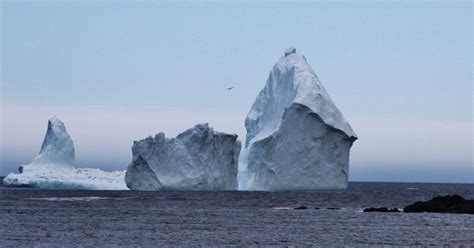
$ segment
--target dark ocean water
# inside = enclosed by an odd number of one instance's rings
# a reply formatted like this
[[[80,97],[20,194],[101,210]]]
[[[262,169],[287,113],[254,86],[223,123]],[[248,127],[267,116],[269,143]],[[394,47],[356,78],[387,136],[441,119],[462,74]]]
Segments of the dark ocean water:
[[[343,192],[143,192],[121,191],[57,191],[29,189],[0,188],[0,246],[162,246],[233,246],[280,246],[303,245],[331,246],[404,245],[474,245],[474,215],[422,213],[363,213],[363,207],[403,207],[416,201],[428,200],[435,196],[449,194],[459,194],[466,198],[474,199],[474,184],[418,184],[396,183],[350,183],[348,190]],[[288,209],[300,205],[308,206],[305,210]]]

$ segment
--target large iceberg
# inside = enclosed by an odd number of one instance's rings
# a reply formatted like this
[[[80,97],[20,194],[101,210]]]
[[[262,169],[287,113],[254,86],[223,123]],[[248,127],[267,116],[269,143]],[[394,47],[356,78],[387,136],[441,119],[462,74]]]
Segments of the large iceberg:
[[[285,55],[274,66],[270,73],[265,86],[258,95],[245,121],[245,125],[247,132],[245,149],[242,153],[241,158],[239,177],[239,188],[249,190],[334,190],[345,189],[347,185],[349,169],[349,155],[350,149],[357,136],[333,102],[303,55],[297,54],[294,48],[285,50]]]
[[[133,143],[132,149],[133,159],[126,172],[125,180],[128,187],[133,190],[178,190],[201,191],[236,190],[237,186],[238,158],[241,146],[236,135],[231,135],[214,131],[208,124],[200,124],[180,134],[175,138],[166,138],[164,132]]]
[[[124,182],[125,171],[121,171],[107,172],[99,169],[85,168],[74,168],[75,153],[73,141],[67,132],[64,123],[55,116],[49,119],[46,134],[38,156],[29,165],[22,165],[19,169],[20,173],[11,173],[4,178],[3,183],[6,186],[23,186],[47,189],[76,189],[99,190],[126,190],[127,188]]]

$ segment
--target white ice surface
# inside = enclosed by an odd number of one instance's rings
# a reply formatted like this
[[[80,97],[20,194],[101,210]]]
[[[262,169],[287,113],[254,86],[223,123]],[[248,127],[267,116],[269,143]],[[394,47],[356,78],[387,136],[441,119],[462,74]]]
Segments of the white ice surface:
[[[38,156],[29,164],[22,165],[23,173],[10,173],[3,179],[3,184],[7,186],[25,186],[46,189],[75,189],[98,190],[127,190],[124,179],[125,171],[121,171],[107,172],[99,169],[87,168],[74,168],[74,163],[75,155],[73,142],[67,131],[63,122],[54,116],[48,120],[47,131]]]
[[[236,136],[215,131],[206,124],[199,124],[181,133],[175,138],[166,138],[164,133],[160,133],[153,137],[149,137],[139,141],[135,141],[132,147],[133,159],[128,168],[125,180],[130,189],[137,190],[179,190],[202,191],[231,190],[237,190],[238,155],[240,151],[241,145]]]
[[[16,173],[10,173],[4,180],[4,184],[8,186],[26,186],[45,189],[70,189],[93,190],[128,190],[124,182],[125,171],[119,171],[107,172],[99,169],[87,168],[69,168],[49,169],[33,168],[29,166],[25,166],[24,172],[22,174]]]
[[[60,119],[54,116],[48,120],[47,131],[41,147],[39,155],[31,162],[31,165],[35,165],[36,168],[43,168],[47,167],[60,168],[72,168],[75,157],[75,151],[73,142],[66,129],[64,123]]]
[[[239,169],[239,189],[266,190],[289,190],[342,189],[347,185],[349,148],[357,136],[333,102],[323,86],[303,55],[298,54],[294,48],[290,48],[285,51],[285,55],[274,66],[270,73],[265,86],[258,95],[245,121],[247,132],[245,148],[240,154]]]
[[[278,127],[285,109],[293,103],[298,103],[306,106],[321,117],[324,122],[329,125],[344,132],[350,137],[357,137],[357,136],[334,103],[303,55],[296,53],[291,53],[286,56],[282,57],[274,66],[270,73],[265,86],[260,92],[244,122],[247,130],[246,148],[250,142],[262,139],[273,133]]]

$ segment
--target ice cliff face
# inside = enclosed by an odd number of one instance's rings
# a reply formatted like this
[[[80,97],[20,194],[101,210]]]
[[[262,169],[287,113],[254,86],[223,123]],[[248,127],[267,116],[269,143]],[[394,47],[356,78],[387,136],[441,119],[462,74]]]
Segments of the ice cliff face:
[[[129,167],[126,173],[125,180],[128,187],[133,190],[151,191],[160,190],[162,189],[162,185],[157,176],[154,172],[150,167],[146,160],[139,155],[136,159],[134,159],[132,163]]]
[[[71,138],[67,132],[65,126],[63,122],[55,116],[54,116],[48,120],[48,125],[47,130],[39,155],[32,161],[31,165],[44,166],[59,166],[68,168],[72,168],[74,163],[75,155],[74,146],[73,142]]]
[[[271,71],[265,86],[257,97],[246,119],[245,124],[247,130],[246,147],[242,154],[239,181],[239,187],[243,189],[256,190],[309,190],[332,189],[345,189],[347,185],[349,166],[349,152],[353,142],[358,138],[341,113],[332,101],[316,75],[308,64],[305,57],[296,53],[295,48],[285,50],[285,55],[275,65]]]
[[[232,135],[216,132],[206,124],[200,124],[170,139],[165,137],[164,133],[159,133],[154,138],[150,136],[146,139],[134,142],[132,149],[133,159],[127,170],[125,180],[128,187],[134,190],[191,190],[200,191],[237,190],[237,174],[238,158],[241,146],[236,135]]]
[[[3,182],[5,186],[25,186],[46,189],[74,189],[97,190],[126,190],[127,188],[124,181],[125,171],[121,171],[107,172],[99,169],[87,168],[74,168],[74,164],[75,154],[73,141],[67,132],[64,123],[55,116],[49,119],[47,131],[38,156],[29,164],[20,166],[22,173],[11,173],[4,178]]]

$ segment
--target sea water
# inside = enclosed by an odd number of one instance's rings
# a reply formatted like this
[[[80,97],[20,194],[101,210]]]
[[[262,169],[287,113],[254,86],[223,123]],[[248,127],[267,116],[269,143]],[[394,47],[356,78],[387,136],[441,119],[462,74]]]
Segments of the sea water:
[[[48,190],[0,188],[0,246],[128,246],[132,245],[149,246],[184,246],[201,245],[205,246],[228,245],[244,246],[248,245],[275,246],[308,245],[314,244],[323,246],[408,245],[474,245],[474,215],[426,213],[363,213],[365,207],[403,207],[417,201],[428,200],[437,195],[459,194],[468,199],[474,199],[474,184],[358,183],[352,182],[347,191],[307,192],[159,192]],[[306,206],[308,209],[292,209],[299,206]]]

